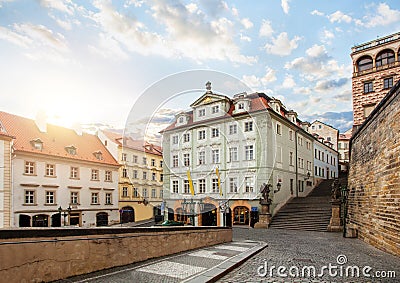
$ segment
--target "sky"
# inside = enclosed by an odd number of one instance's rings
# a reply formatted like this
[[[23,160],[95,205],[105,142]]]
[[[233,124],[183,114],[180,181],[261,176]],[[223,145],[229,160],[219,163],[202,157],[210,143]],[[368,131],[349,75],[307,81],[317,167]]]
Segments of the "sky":
[[[312,1],[306,0],[263,0],[245,1],[199,0],[126,0],[115,1],[29,0],[0,0],[0,110],[34,119],[38,113],[45,114],[49,122],[69,127],[78,124],[100,123],[116,128],[123,128],[132,108],[146,90],[157,82],[171,75],[191,70],[213,70],[228,74],[242,81],[253,90],[281,99],[287,108],[297,111],[301,119],[311,121],[318,119],[345,131],[352,126],[351,80],[352,66],[350,55],[352,46],[400,31],[400,6],[398,0],[383,1],[359,0]],[[163,110],[171,118],[174,111],[185,109],[199,97],[189,97]],[[205,80],[192,85],[193,89],[205,89]],[[213,84],[213,91],[218,92],[219,84]]]

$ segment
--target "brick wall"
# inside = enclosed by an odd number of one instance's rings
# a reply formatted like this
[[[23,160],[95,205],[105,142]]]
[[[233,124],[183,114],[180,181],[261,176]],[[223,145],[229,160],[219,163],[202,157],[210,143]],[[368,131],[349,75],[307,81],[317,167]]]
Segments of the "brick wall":
[[[364,114],[364,110],[363,105],[378,104],[387,93],[389,90],[384,88],[384,83],[383,85],[384,78],[393,76],[393,83],[400,79],[400,65],[397,61],[395,66],[382,70],[376,72],[375,68],[370,71],[372,72],[359,76],[354,76],[352,80],[353,106],[353,115],[354,125],[360,125],[365,121]],[[374,91],[369,93],[364,93],[364,82],[370,82],[371,80],[373,83],[373,87]]]
[[[349,178],[349,202],[347,223],[358,230],[358,236],[366,242],[378,248],[399,256],[400,252],[400,121],[400,80],[390,92],[375,109],[358,131],[354,135],[351,141],[351,152]]]

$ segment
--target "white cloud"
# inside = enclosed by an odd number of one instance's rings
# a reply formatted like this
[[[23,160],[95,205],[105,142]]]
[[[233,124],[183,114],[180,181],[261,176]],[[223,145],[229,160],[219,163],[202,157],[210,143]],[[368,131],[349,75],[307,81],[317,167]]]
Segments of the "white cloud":
[[[281,87],[284,88],[288,88],[286,89],[293,88],[296,86],[296,82],[294,80],[292,75],[289,75],[287,73]]]
[[[191,3],[187,5],[186,4],[186,9],[191,13],[196,13],[194,12],[198,11],[198,7],[195,3]]]
[[[321,39],[321,41],[327,44],[331,44],[333,39],[335,38],[335,34],[332,32],[326,29],[325,28],[322,32]]]
[[[258,77],[254,75],[243,75],[242,79],[245,83],[247,85],[251,88],[256,89],[254,88],[264,87],[268,85],[268,84],[277,80],[276,75],[276,71],[268,67],[267,66],[265,75],[262,77]]]
[[[267,20],[263,20],[262,23],[261,27],[259,31],[259,36],[264,37],[271,37],[274,32],[274,31],[271,25],[271,22]]]
[[[97,45],[95,46],[90,45],[89,50],[95,53],[100,55],[105,58],[110,59],[128,59],[129,55],[122,49],[118,41],[108,35],[101,33],[99,36],[99,41]]]
[[[167,33],[165,37],[165,42],[170,42],[170,46],[173,46],[175,52],[179,55],[201,61],[205,59],[228,60],[232,62],[250,64],[255,62],[255,57],[242,55],[240,50],[233,40],[236,32],[233,22],[225,17],[215,18],[210,21],[208,15],[205,13],[188,14],[187,9],[181,5],[179,0],[173,0],[167,1],[155,0],[152,7],[153,16],[155,20],[165,26]],[[209,6],[216,1],[202,1],[203,5],[206,4]],[[226,8],[226,3],[220,0],[218,5]]]
[[[350,23],[352,21],[352,17],[348,15],[347,15],[340,11],[337,11],[333,13],[332,14],[327,16],[327,17],[330,21],[332,23],[336,22],[341,23],[341,22]]]
[[[337,77],[344,77],[348,75],[348,71],[343,65],[339,66],[337,61],[332,59],[328,54],[324,46],[322,45],[315,45],[310,48],[306,50],[306,57],[299,57],[285,64],[285,69],[292,69],[300,71],[305,79],[309,81],[314,81],[327,78],[330,76],[335,75],[337,79]]]
[[[324,13],[317,10],[313,10],[311,13],[311,15],[324,16]]]
[[[232,15],[237,16],[239,15],[239,12],[237,8],[234,7],[230,10],[232,11]]]
[[[21,47],[28,48],[31,43],[32,43],[32,39],[24,35],[22,35],[11,30],[7,28],[0,26],[0,39],[2,39],[12,43]]]
[[[272,39],[272,44],[267,43],[264,47],[265,48],[267,53],[281,56],[285,56],[290,55],[292,51],[298,47],[298,42],[301,38],[297,36],[290,40],[286,32],[282,32],[282,33],[277,36],[279,37],[273,38]]]
[[[245,29],[249,29],[253,27],[255,25],[247,18],[243,18],[241,21],[241,22]]]
[[[260,78],[259,78],[254,75],[244,75],[243,74],[242,79],[246,85],[253,89],[257,88],[261,86],[261,83]]]
[[[250,37],[246,36],[241,33],[240,34],[240,39],[241,41],[250,42],[252,41]]]
[[[140,7],[144,4],[144,0],[128,0],[126,2],[125,0],[124,6],[126,7],[130,7],[128,6],[134,5],[136,7]]]
[[[261,78],[261,82],[265,85],[266,84],[277,80],[276,75],[276,71],[268,67],[266,69],[266,74]]]
[[[55,9],[66,13],[70,15],[73,15],[74,13],[74,5],[71,0],[40,0],[40,3],[43,7]]]
[[[357,20],[356,23],[358,25],[369,27],[385,26],[396,23],[400,22],[400,10],[391,9],[388,4],[384,3],[380,3],[377,7],[375,5],[373,6],[377,8],[376,9],[371,15],[368,15],[363,17],[363,21],[361,20]]]
[[[281,6],[285,14],[288,14],[289,12],[289,8],[290,10],[289,4],[290,0],[281,0]]]
[[[169,58],[178,58],[183,57],[190,58],[200,63],[206,59],[225,60],[237,63],[253,64],[257,58],[241,54],[239,46],[233,41],[236,37],[235,23],[225,17],[216,17],[221,11],[214,11],[212,16],[201,10],[199,5],[184,4],[179,0],[155,0],[151,2],[151,15],[158,24],[164,27],[164,31],[155,32],[149,31],[145,23],[140,21],[133,15],[126,15],[116,10],[112,5],[112,1],[102,1],[96,0],[93,5],[100,11],[90,17],[101,27],[104,34],[118,42],[122,50],[127,50],[144,55],[157,55]],[[216,1],[203,0],[198,3],[209,12],[216,8],[212,4]],[[228,6],[223,0],[216,3],[228,12]],[[242,40],[248,41],[250,37],[242,37]],[[116,49],[117,55],[121,51]],[[108,53],[111,48],[107,48]]]

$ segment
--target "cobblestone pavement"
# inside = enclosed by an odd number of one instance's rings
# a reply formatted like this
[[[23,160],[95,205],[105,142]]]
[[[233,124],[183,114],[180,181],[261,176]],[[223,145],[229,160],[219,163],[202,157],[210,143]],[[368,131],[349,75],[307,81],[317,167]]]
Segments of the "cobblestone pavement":
[[[153,283],[162,282],[183,282],[192,283],[205,282],[221,274],[225,274],[226,270],[231,269],[239,263],[244,261],[252,255],[265,247],[265,243],[257,241],[243,240],[203,248],[161,258],[146,261],[139,263],[113,269],[106,270],[94,273],[58,281],[59,283],[76,282],[104,283],[117,282],[149,282]]]
[[[341,233],[330,233],[271,229],[265,230],[261,229],[233,228],[234,241],[250,240],[263,241],[267,242],[268,247],[252,257],[240,266],[221,278],[218,282],[318,282],[400,282],[400,258],[374,248],[358,239],[343,238]],[[307,277],[308,271],[307,267],[316,267],[316,277]],[[329,276],[329,269],[323,269],[323,276],[318,276],[323,266],[328,266],[331,264],[331,274],[338,272],[336,276]],[[352,276],[353,272],[349,267],[357,266],[361,272],[359,277]],[[394,271],[397,278],[377,278],[378,272],[383,275],[392,276],[389,271]],[[287,270],[281,270],[282,274],[287,275],[287,277],[278,276],[277,271],[278,266],[284,266]],[[372,277],[364,277],[362,273],[364,266],[366,273]],[[270,269],[275,266],[272,272],[270,277]],[[301,276],[303,267],[305,276]],[[298,270],[300,277],[295,277]],[[338,266],[335,270],[333,266]],[[371,267],[370,271],[367,266]]]

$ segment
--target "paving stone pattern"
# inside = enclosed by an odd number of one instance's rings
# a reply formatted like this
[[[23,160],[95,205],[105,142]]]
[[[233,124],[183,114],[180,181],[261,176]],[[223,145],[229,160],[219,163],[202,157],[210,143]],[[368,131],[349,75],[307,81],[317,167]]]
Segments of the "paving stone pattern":
[[[156,260],[151,260],[129,266],[104,271],[77,277],[59,281],[60,282],[85,282],[96,283],[105,282],[109,283],[114,282],[149,282],[153,283],[162,282],[180,282],[184,281],[193,282],[203,282],[202,278],[209,278],[206,272],[215,269],[215,275],[225,267],[215,268],[231,261],[234,262],[244,254],[260,246],[259,242],[245,240],[239,242],[235,241],[230,243],[222,244],[193,251],[190,251],[166,257]]]
[[[343,238],[341,233],[316,232],[273,229],[264,230],[260,229],[238,228],[234,228],[234,241],[250,240],[263,241],[268,242],[268,247],[252,257],[239,267],[221,278],[218,282],[302,282],[400,282],[400,258],[394,256],[377,249],[369,245],[358,239]],[[264,266],[267,260],[267,270],[273,265],[277,267],[282,265],[288,269],[293,266],[297,266],[300,272],[304,266],[315,266],[317,275],[315,278],[309,277],[278,277],[275,269],[271,278],[268,273],[266,276],[260,276],[257,271],[260,266]],[[383,279],[373,278],[345,276],[345,268],[349,266],[358,266],[362,274],[362,267],[369,266],[373,269],[368,273],[372,274],[376,271],[395,271],[397,278],[387,278]],[[332,265],[341,266],[336,262],[345,259],[342,257],[338,259],[339,254],[347,257],[347,262],[342,265],[344,267],[343,272],[344,276],[329,276],[328,270],[324,270],[324,276],[318,278],[318,274],[322,266],[328,266],[330,262]],[[297,269],[292,268],[293,275]],[[260,273],[264,272],[265,269],[260,269]],[[290,275],[287,269],[284,273]]]

